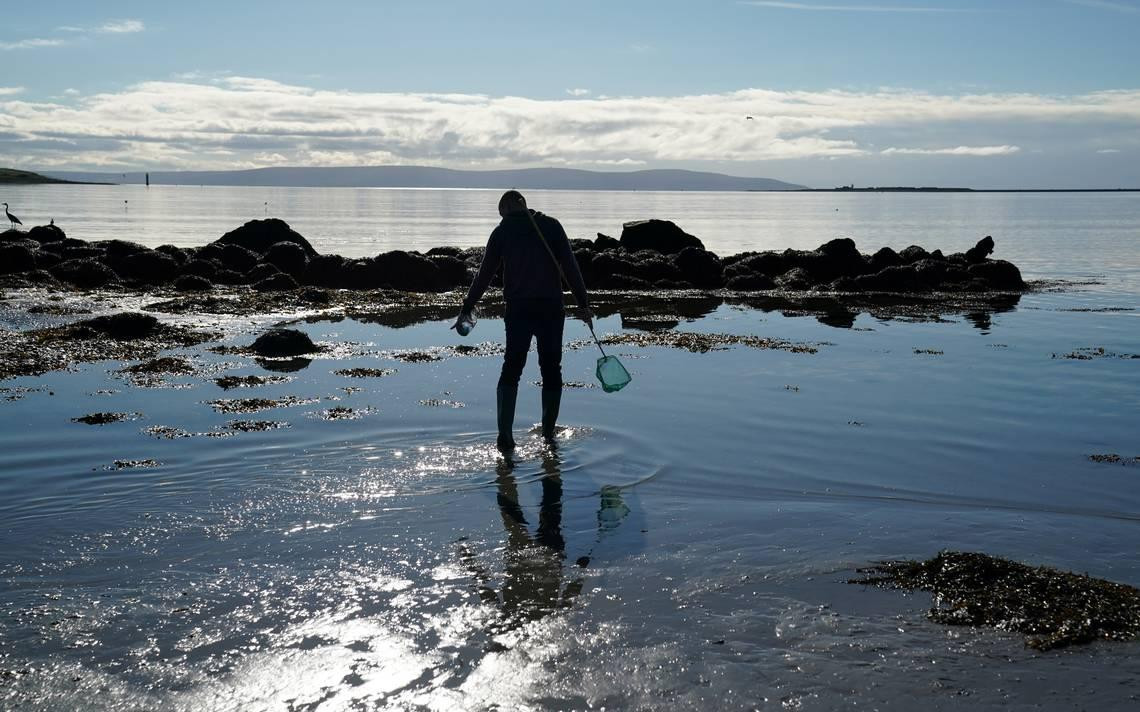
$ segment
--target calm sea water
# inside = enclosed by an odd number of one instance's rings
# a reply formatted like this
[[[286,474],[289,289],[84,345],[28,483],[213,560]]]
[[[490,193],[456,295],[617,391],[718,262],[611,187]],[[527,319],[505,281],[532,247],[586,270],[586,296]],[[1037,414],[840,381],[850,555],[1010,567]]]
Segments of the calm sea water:
[[[1009,311],[928,321],[858,316],[852,328],[738,304],[711,304],[681,320],[677,330],[767,336],[820,345],[815,355],[736,347],[700,354],[663,347],[616,347],[635,379],[620,393],[567,388],[559,448],[546,452],[527,429],[540,418],[536,363],[527,366],[516,425],[522,451],[510,467],[492,450],[496,356],[405,364],[392,351],[502,340],[502,322],[486,319],[463,341],[440,319],[395,329],[364,319],[310,318],[295,325],[338,349],[276,385],[225,393],[210,380],[223,373],[270,375],[250,359],[186,349],[202,371],[153,389],[129,384],[108,363],[0,384],[16,399],[0,403],[0,705],[25,709],[801,709],[1131,709],[1140,693],[1140,643],[1101,644],[1047,653],[1030,652],[1017,634],[937,626],[924,618],[931,599],[846,585],[857,567],[888,557],[928,558],[944,548],[982,551],[1140,585],[1140,467],[1090,462],[1089,454],[1140,455],[1140,358],[1140,281],[1140,199],[1116,195],[891,196],[541,193],[530,201],[562,219],[574,236],[619,231],[623,219],[670,216],[718,251],[814,246],[836,235],[852,235],[866,251],[882,244],[962,249],[985,233],[1032,278],[1062,278],[1095,283],[1026,295]],[[60,199],[56,220],[75,237],[201,244],[290,195],[298,204],[278,212],[324,251],[366,255],[384,249],[480,243],[492,224],[494,194],[472,191],[381,191],[47,187],[21,189],[16,205]],[[237,418],[275,420],[290,427],[225,437],[154,438],[143,429],[161,424],[201,435]],[[287,395],[308,401],[250,416],[218,415],[207,400]],[[285,314],[205,320],[238,345]],[[596,350],[582,347],[563,359],[566,380],[592,384]],[[25,295],[11,295],[0,307],[3,328],[29,328]],[[100,427],[70,420],[97,411],[138,412],[138,419]],[[69,298],[96,311],[139,307],[153,300]],[[333,371],[354,366],[397,369],[381,379],[349,379]],[[617,313],[600,320],[598,334],[628,331]],[[321,411],[351,406],[360,418],[328,421]],[[112,462],[147,458],[158,466],[115,471]],[[130,194],[129,216],[114,216],[117,191]],[[1106,351],[1087,361],[1062,356],[1089,347]],[[568,322],[567,340],[586,338],[581,323]]]
[[[853,237],[864,253],[886,246],[900,249],[914,243],[948,252],[966,250],[987,234],[997,239],[996,256],[1013,261],[1035,278],[1100,275],[1110,284],[1140,274],[1140,194],[897,194],[526,191],[531,206],[561,219],[571,237],[593,239],[599,232],[617,237],[625,221],[649,218],[671,219],[704,241],[707,248],[724,255],[755,249],[811,249],[834,237]],[[120,238],[155,246],[166,243],[184,246],[205,244],[246,221],[271,216],[282,218],[314,244],[318,251],[358,257],[394,249],[425,251],[438,245],[481,246],[497,222],[498,191],[484,190],[93,186],[3,186],[3,199],[28,226],[55,220],[68,234],[88,240]],[[1140,290],[1140,283],[1129,281],[1128,290]]]

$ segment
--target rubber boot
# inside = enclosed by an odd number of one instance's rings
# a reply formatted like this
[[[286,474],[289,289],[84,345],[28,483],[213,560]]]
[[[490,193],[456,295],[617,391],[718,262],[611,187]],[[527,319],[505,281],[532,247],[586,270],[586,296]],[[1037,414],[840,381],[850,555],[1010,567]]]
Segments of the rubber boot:
[[[500,451],[505,453],[514,450],[515,444],[512,431],[518,390],[517,386],[512,387],[499,385],[496,392],[497,400],[497,419],[498,431],[497,446]]]
[[[559,412],[562,393],[562,388],[556,389],[543,389],[541,393],[542,405],[542,437],[549,442],[554,440],[556,423]]]

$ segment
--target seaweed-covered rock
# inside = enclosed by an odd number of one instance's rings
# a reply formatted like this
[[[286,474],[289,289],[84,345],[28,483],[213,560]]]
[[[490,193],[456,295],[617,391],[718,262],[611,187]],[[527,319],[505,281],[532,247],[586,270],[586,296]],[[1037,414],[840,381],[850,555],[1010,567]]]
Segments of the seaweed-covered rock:
[[[298,282],[291,276],[282,272],[278,272],[253,284],[253,289],[260,292],[277,291],[287,291],[297,289],[299,286]]]
[[[282,272],[291,276],[295,279],[300,279],[307,267],[308,257],[304,249],[298,244],[286,241],[273,244],[264,254],[263,261],[276,267]]]
[[[236,244],[226,244],[221,247],[221,251],[218,258],[223,268],[240,273],[245,273],[252,269],[261,260],[258,254],[246,248]]]
[[[47,225],[34,226],[30,229],[27,234],[30,238],[42,243],[55,242],[66,239],[66,234],[60,227],[53,224]]]
[[[987,236],[979,241],[974,247],[969,249],[965,254],[966,261],[972,263],[981,263],[994,251],[995,245],[994,241],[991,236]]]
[[[906,264],[911,264],[929,257],[929,253],[921,246],[911,245],[899,252],[899,256],[902,262]]]
[[[260,335],[249,348],[259,356],[273,358],[289,357],[318,352],[319,348],[306,333],[294,329],[274,328]]]
[[[92,258],[82,258],[66,260],[56,265],[49,270],[53,276],[61,281],[82,289],[99,288],[119,281],[118,275],[111,268]]]
[[[36,269],[38,265],[36,257],[38,250],[29,248],[26,244],[13,243],[11,244],[0,244],[0,274],[9,274],[25,272]]]
[[[62,256],[58,253],[50,250],[40,249],[34,253],[36,268],[42,270],[47,270],[53,267],[63,261]]]
[[[726,285],[729,289],[741,291],[757,291],[774,289],[777,285],[772,278],[762,274],[739,274],[729,279]]]
[[[699,288],[715,288],[723,285],[723,268],[719,259],[714,253],[695,247],[686,247],[674,256],[672,261],[681,274],[683,280]]]
[[[621,242],[617,239],[602,233],[597,233],[597,237],[594,241],[594,251],[613,250],[621,248]]]
[[[882,247],[872,255],[868,262],[872,272],[877,272],[887,267],[891,267],[903,264],[904,260],[899,254],[889,247]]]
[[[264,255],[274,245],[280,242],[287,242],[294,243],[301,247],[307,256],[311,257],[318,254],[309,242],[286,223],[279,219],[274,218],[247,222],[242,226],[224,235],[213,243],[218,245],[234,244],[250,250],[260,255]]]
[[[928,561],[886,561],[859,571],[863,578],[851,579],[849,583],[909,591],[925,590],[935,595],[935,606],[927,613],[930,619],[941,624],[963,626],[988,626],[1025,634],[1027,647],[1048,650],[1100,640],[1126,641],[1140,638],[1140,591],[1135,587],[1043,566],[1035,567],[981,553],[944,551]]]
[[[158,319],[152,315],[136,312],[123,312],[80,321],[72,325],[72,332],[86,331],[96,333],[118,340],[132,340],[150,337],[159,329],[160,323]]]
[[[461,248],[453,246],[439,246],[431,248],[427,251],[426,255],[430,257],[439,256],[446,256],[458,258],[462,259],[463,251]]]
[[[149,248],[139,243],[115,239],[90,243],[91,247],[102,250],[114,269],[115,262],[132,255],[151,251]]]
[[[180,273],[184,275],[192,275],[202,277],[206,279],[213,280],[216,276],[219,269],[219,264],[209,259],[204,259],[196,256],[180,267]]]
[[[331,288],[344,288],[349,287],[347,265],[349,261],[339,255],[317,255],[310,259],[304,276],[303,283],[310,285]]]
[[[245,275],[246,280],[251,283],[256,283],[282,272],[274,265],[267,263],[259,263]]]
[[[116,269],[120,276],[126,279],[153,285],[163,285],[168,283],[178,275],[181,267],[177,260],[165,253],[143,248],[144,251],[133,253],[119,260],[116,265]]]
[[[436,254],[429,257],[436,267],[440,281],[441,286],[447,289],[453,289],[469,285],[472,277],[468,274],[466,263],[454,256]]]
[[[236,271],[229,269],[223,268],[217,270],[214,277],[211,281],[215,284],[226,285],[241,285],[247,282],[245,275]]]
[[[775,283],[780,287],[784,289],[797,290],[806,290],[812,288],[815,284],[809,273],[801,267],[797,267],[789,270],[781,276],[775,278]]]
[[[176,246],[168,244],[158,246],[155,250],[171,257],[177,261],[181,265],[189,261],[190,257],[185,250]]]
[[[990,260],[986,260],[969,266],[968,272],[971,277],[982,280],[992,289],[1003,290],[1023,290],[1026,286],[1017,267],[1011,263],[1004,260]]]
[[[400,250],[378,254],[372,261],[371,268],[375,272],[377,281],[396,289],[408,291],[441,291],[447,288],[442,283],[438,267],[433,261],[425,256]]]
[[[214,286],[211,281],[203,277],[196,275],[181,275],[174,282],[173,287],[176,291],[185,292],[208,291],[212,290]]]
[[[704,249],[703,243],[696,237],[685,232],[672,221],[655,219],[624,223],[619,245],[630,251],[647,249],[666,254],[676,254],[689,247]]]

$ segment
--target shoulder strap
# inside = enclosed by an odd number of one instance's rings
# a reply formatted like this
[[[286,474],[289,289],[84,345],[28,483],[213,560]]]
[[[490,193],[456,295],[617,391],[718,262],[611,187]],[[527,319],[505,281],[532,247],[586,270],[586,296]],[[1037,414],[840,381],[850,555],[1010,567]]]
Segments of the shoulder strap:
[[[570,291],[573,291],[568,279],[565,274],[561,265],[546,239],[529,209],[526,210],[527,217],[554,263],[562,281]]]

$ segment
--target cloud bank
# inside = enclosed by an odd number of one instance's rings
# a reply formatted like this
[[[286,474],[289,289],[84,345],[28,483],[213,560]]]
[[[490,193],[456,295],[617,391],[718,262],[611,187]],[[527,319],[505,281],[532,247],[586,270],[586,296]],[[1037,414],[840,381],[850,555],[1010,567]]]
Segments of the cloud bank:
[[[1087,153],[1106,146],[1136,147],[1140,115],[1140,90],[1108,91],[1072,96],[1015,93],[947,95],[905,90],[804,92],[751,89],[715,94],[681,96],[532,98],[467,94],[379,93],[323,90],[254,77],[225,77],[212,80],[150,81],[115,92],[37,102],[0,95],[0,164],[47,168],[222,169],[286,165],[357,165],[409,163],[470,167],[545,165],[624,166],[753,164],[766,161],[908,156],[969,156],[1001,161],[1020,151],[1079,149]]]

